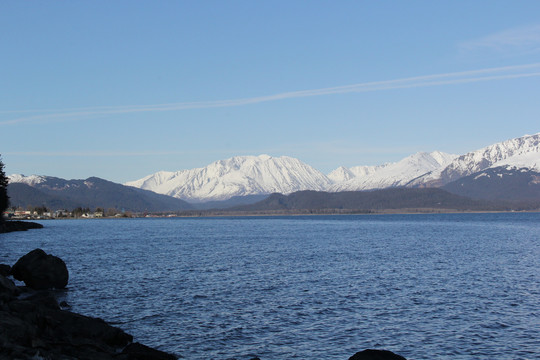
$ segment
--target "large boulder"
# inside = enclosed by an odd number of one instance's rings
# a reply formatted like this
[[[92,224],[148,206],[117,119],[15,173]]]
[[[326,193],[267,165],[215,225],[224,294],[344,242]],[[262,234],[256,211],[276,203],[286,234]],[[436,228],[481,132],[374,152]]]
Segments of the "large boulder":
[[[42,249],[36,249],[20,258],[12,268],[11,273],[15,279],[22,281],[29,287],[37,290],[55,288],[59,289],[63,288],[67,285],[69,276],[66,265],[63,260],[55,256],[46,254]]]
[[[351,360],[406,360],[405,358],[390,351],[384,350],[378,350],[368,349],[357,353],[348,359]]]

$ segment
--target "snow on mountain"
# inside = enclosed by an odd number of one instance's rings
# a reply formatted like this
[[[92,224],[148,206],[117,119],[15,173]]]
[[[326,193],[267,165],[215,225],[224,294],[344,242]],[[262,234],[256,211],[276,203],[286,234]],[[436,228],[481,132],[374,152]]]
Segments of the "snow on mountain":
[[[329,174],[326,176],[335,183],[338,183],[346,181],[351,179],[355,177],[356,175],[349,169],[345,167],[341,166],[340,167],[334,170]]]
[[[239,196],[259,194],[268,194],[276,192],[286,194],[302,190],[325,190],[333,183],[330,179],[314,168],[294,158],[284,156],[280,157],[272,157],[268,155],[258,156],[239,156],[224,160],[217,161],[205,167],[175,172],[159,172],[139,180],[126,183],[125,185],[136,187],[194,202],[217,200],[225,200],[235,196]]]
[[[63,190],[67,188],[74,187],[79,187],[83,185],[90,188],[93,184],[90,180],[91,178],[85,181],[79,180],[68,180],[60,178],[49,176],[33,175],[27,176],[19,174],[9,175],[8,178],[9,183],[21,183],[37,188],[46,188],[52,190]]]
[[[378,166],[359,166],[348,169],[344,168],[340,168],[333,171],[328,177],[334,180],[335,184],[328,189],[333,192],[344,191],[353,191],[394,187],[405,186],[413,180],[429,172],[446,167],[458,155],[454,155],[436,151],[430,153],[420,152],[407,157],[396,163],[389,163]]]
[[[493,164],[490,168],[498,167],[503,166],[508,166],[514,168],[527,168],[536,172],[540,172],[540,152],[528,152],[530,153],[521,154],[512,156],[503,160],[501,160]]]
[[[440,186],[477,172],[490,168],[508,165],[536,170],[540,170],[540,133],[533,135],[528,135],[494,144],[458,157],[454,160],[446,167],[440,171],[434,171],[413,181],[410,185],[417,186]]]
[[[22,183],[26,184],[30,186],[34,186],[38,184],[42,183],[46,181],[46,177],[45,176],[33,175],[27,176],[20,174],[13,174],[8,176],[8,183]]]

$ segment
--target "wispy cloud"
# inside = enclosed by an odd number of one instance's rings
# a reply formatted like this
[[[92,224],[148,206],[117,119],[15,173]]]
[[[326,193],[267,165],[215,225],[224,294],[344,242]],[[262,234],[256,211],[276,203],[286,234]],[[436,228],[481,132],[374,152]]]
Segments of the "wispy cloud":
[[[426,87],[468,83],[540,76],[540,63],[481,69],[468,71],[436,74],[382,81],[359,83],[350,85],[279,93],[265,96],[213,101],[183,102],[163,104],[84,108],[57,110],[43,110],[31,116],[21,116],[0,121],[0,125],[16,124],[25,122],[69,120],[77,120],[83,118],[108,115],[149,112],[177,111],[191,109],[203,109],[227,107],[234,107],[273,101],[328,95],[362,92],[371,92],[385,90]],[[4,111],[3,113],[10,113],[13,111]],[[21,110],[20,114],[25,113]]]
[[[3,155],[20,156],[32,156],[55,157],[109,157],[114,156],[118,157],[143,156],[155,156],[178,155],[186,155],[188,152],[183,151],[116,151],[88,152],[78,152],[46,151],[15,151],[13,152],[4,152]]]
[[[509,29],[492,34],[479,38],[466,41],[458,45],[459,49],[462,54],[471,54],[475,55],[482,54],[492,54],[496,53],[504,55],[521,55],[531,53],[536,53],[540,52],[540,24]]]

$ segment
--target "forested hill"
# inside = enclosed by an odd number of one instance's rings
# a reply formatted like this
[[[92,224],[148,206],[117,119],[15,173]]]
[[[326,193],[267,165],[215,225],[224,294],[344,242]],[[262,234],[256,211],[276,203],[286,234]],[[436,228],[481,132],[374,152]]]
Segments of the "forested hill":
[[[315,210],[333,209],[340,210],[380,210],[403,209],[439,209],[463,211],[498,210],[512,210],[511,204],[481,200],[474,200],[463,196],[455,195],[441,189],[435,188],[393,188],[384,190],[339,192],[334,193],[313,191],[302,191],[293,193],[289,195],[273,194],[266,199],[255,204],[230,208],[236,211],[265,211],[310,209]]]

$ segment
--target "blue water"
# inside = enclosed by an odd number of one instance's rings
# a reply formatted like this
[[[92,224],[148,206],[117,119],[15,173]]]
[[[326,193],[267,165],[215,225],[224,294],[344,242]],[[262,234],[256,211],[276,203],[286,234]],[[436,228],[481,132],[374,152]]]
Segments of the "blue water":
[[[540,214],[509,213],[505,214],[454,214],[414,215],[212,218],[44,221],[45,229],[0,235],[0,263],[13,264],[20,256],[37,247],[64,259],[71,273],[68,289],[58,293],[77,312],[103,318],[134,335],[136,341],[192,359],[248,359],[256,355],[264,360],[285,359],[344,359],[365,348],[388,349],[411,359],[540,359]]]

